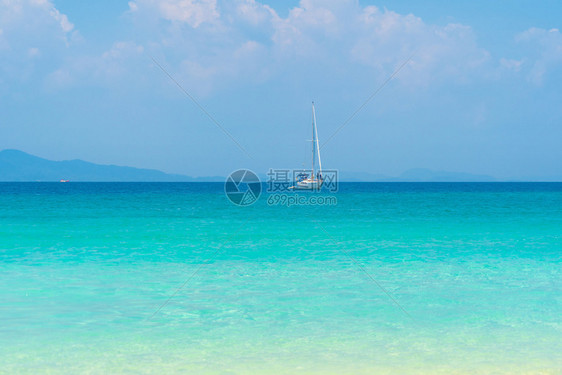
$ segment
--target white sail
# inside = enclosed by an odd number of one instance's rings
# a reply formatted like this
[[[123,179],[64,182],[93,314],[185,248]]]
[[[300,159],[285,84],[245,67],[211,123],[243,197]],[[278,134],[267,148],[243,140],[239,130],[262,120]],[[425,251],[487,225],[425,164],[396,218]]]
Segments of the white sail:
[[[314,170],[315,165],[316,149],[315,151],[316,143],[315,122],[315,115],[314,102],[312,102],[312,141],[311,139],[312,145],[312,155],[311,172],[312,170],[311,179],[314,180],[315,178],[315,168]]]
[[[322,175],[322,167],[321,163],[320,150],[318,134],[315,113],[314,102],[312,103],[313,119],[313,128],[315,144],[317,152],[318,162],[319,168],[319,172],[320,178]]]
[[[304,178],[298,179],[296,185],[291,188],[293,189],[298,189],[319,190],[323,183],[322,168],[320,156],[320,149],[317,129],[314,102],[312,102],[312,164],[311,175],[309,176],[303,172]],[[318,158],[318,170],[315,174],[315,166],[316,158]],[[297,176],[301,178],[301,175]]]

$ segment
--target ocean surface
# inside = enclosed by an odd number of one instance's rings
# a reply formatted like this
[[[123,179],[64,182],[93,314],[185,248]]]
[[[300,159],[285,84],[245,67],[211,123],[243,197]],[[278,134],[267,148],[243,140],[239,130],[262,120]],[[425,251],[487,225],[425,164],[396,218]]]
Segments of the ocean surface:
[[[337,193],[323,195],[337,198],[337,204],[297,205],[269,204],[265,192],[255,204],[243,208],[228,201],[220,183],[0,183],[0,374],[104,374],[109,373],[276,374],[562,374],[562,183],[342,183]]]

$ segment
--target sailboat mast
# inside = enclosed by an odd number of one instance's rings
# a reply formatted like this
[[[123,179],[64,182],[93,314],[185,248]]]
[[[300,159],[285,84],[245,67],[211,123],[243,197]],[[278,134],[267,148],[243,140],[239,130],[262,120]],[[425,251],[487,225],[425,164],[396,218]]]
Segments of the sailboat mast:
[[[315,145],[317,152],[317,156],[318,158],[319,168],[318,172],[321,178],[322,175],[322,168],[320,154],[319,140],[316,122],[314,106],[313,109],[313,121],[314,125],[315,141]]]
[[[314,172],[314,168],[315,154],[316,154],[315,149],[316,142],[315,141],[315,119],[314,102],[312,102],[312,173],[311,178],[313,181],[315,176]]]

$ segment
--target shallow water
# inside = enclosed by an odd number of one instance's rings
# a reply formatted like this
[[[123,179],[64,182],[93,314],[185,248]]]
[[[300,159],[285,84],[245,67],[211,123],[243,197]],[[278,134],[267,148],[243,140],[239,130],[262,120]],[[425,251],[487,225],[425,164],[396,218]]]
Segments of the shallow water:
[[[251,207],[235,207],[224,196],[222,183],[0,183],[0,373],[110,373],[294,374],[389,373],[430,374],[560,374],[562,368],[562,183],[342,183],[334,206],[269,206],[265,195]]]

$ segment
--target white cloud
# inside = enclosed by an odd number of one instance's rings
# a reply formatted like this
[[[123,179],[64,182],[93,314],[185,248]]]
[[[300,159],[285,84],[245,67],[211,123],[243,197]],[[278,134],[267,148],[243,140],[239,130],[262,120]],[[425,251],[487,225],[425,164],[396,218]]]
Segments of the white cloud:
[[[154,12],[159,16],[169,21],[176,21],[186,23],[195,28],[199,27],[202,23],[211,23],[219,18],[219,14],[217,8],[216,0],[138,0],[129,2],[129,8],[131,12],[136,12],[143,11]]]
[[[233,84],[233,82],[253,83],[262,82],[270,76],[270,71],[267,65],[262,62],[266,60],[267,48],[253,39],[239,44],[231,46],[228,50],[223,51],[224,55],[219,58],[212,56],[188,56],[184,58],[176,65],[172,61],[166,63],[166,67],[175,78],[189,91],[200,97],[207,96],[218,90]]]
[[[549,30],[538,28],[530,28],[516,36],[516,41],[522,46],[527,57],[528,63],[530,69],[527,73],[527,78],[532,82],[536,84],[542,84],[548,72],[551,70],[562,67],[562,34],[559,30],[554,28]]]
[[[129,9],[131,12],[135,12],[138,11],[138,6],[135,2],[131,1],[128,2]]]
[[[272,17],[276,16],[276,13],[270,6],[259,3],[254,0],[240,0],[236,5],[236,15],[239,19],[249,23],[255,26],[262,24],[269,21]]]
[[[342,73],[368,76],[382,81],[415,50],[415,56],[397,78],[407,85],[429,85],[442,82],[469,82],[480,77],[490,61],[488,52],[478,46],[475,34],[469,26],[456,24],[442,26],[432,25],[411,14],[405,15],[371,6],[362,6],[355,0],[302,0],[283,17],[267,5],[255,0],[237,0],[233,2],[210,0],[135,0],[129,2],[129,13],[136,28],[143,29],[141,35],[149,35],[150,40],[136,40],[137,44],[144,44],[150,53],[166,64],[171,74],[199,95],[205,95],[236,82],[257,83],[283,75],[290,71],[292,77],[300,77],[314,65],[316,77],[325,76],[326,81],[338,79],[334,69]]]
[[[0,28],[0,51],[4,49],[9,49],[9,46],[6,39],[4,38],[3,34],[3,30],[4,29]]]
[[[130,42],[121,41],[114,43],[111,49],[107,51],[102,54],[102,59],[107,60],[111,60],[120,59],[128,55],[141,53],[144,51],[144,47],[134,44],[136,43]]]
[[[38,48],[34,47],[28,49],[28,56],[34,58],[32,57],[36,57],[40,56],[40,50]]]
[[[32,46],[28,44],[50,44],[51,50],[53,45],[62,41],[64,45],[68,45],[69,37],[72,39],[75,33],[73,24],[69,21],[68,17],[56,8],[51,1],[45,0],[4,0],[0,2],[0,25],[2,25],[2,32],[0,36],[3,39],[4,47],[9,47],[13,54],[16,51],[25,51]]]
[[[302,0],[298,6],[290,10],[286,19],[274,14],[271,21],[274,30],[271,38],[275,45],[289,57],[296,56],[316,56],[326,53],[325,48],[340,49],[342,43],[353,43],[349,38],[354,34],[355,25],[354,24],[357,12],[360,8],[355,1],[330,1]]]
[[[53,89],[57,89],[70,87],[74,82],[73,78],[71,75],[69,70],[61,68],[53,72],[48,75],[46,79],[47,84],[48,88]]]
[[[144,52],[144,47],[129,41],[121,41],[113,44],[111,48],[107,50],[98,56],[83,56],[70,58],[59,68],[47,76],[46,81],[47,88],[51,90],[58,90],[78,85],[104,86],[109,87],[119,85],[127,78],[138,79],[142,76],[139,72],[137,62]]]
[[[2,30],[0,37],[0,58],[2,62],[0,66],[0,75],[4,77],[6,82],[16,83],[16,89],[20,83],[33,80],[44,76],[47,64],[53,64],[63,59],[70,45],[79,35],[66,15],[60,12],[54,5],[52,1],[46,0],[0,0],[0,23]]]
[[[57,9],[51,1],[47,0],[4,0],[0,2],[0,21],[3,26],[8,32],[16,30],[31,29],[56,24],[65,34],[70,32],[74,29],[74,25],[69,21],[68,17]]]
[[[118,54],[132,56],[132,51],[144,44],[153,55],[166,56],[170,69],[190,82],[212,81],[206,86],[215,88],[242,79],[259,82],[268,77],[275,77],[295,69],[307,70],[312,65],[331,79],[333,67],[352,72],[366,70],[380,78],[386,77],[415,50],[414,58],[396,79],[407,85],[429,85],[441,82],[468,82],[484,78],[486,74],[501,76],[500,71],[520,74],[535,84],[541,84],[551,71],[562,65],[562,34],[559,29],[531,28],[517,35],[519,55],[498,59],[493,67],[489,52],[479,46],[476,35],[470,26],[458,24],[433,25],[412,14],[402,14],[372,6],[363,6],[356,0],[302,0],[283,17],[269,6],[254,0],[136,0],[129,1],[129,15],[142,21],[149,19],[155,22],[139,22],[130,24],[140,36],[131,51],[125,52],[128,47],[116,43],[101,56],[83,58],[88,61],[94,59],[107,62],[111,54],[113,61],[111,69],[105,62],[101,70],[126,73],[126,67],[119,67]],[[0,52],[3,62],[0,73],[12,77],[21,69],[27,77],[32,70],[28,65],[59,54],[59,68],[63,69],[62,60],[79,61],[80,57],[66,50],[73,45],[77,31],[73,23],[55,7],[53,0],[0,0]]]
[[[321,63],[343,66],[356,70],[369,68],[381,76],[387,76],[414,51],[416,52],[408,67],[399,75],[399,79],[410,84],[430,84],[436,81],[453,80],[466,82],[482,74],[483,67],[490,62],[489,53],[478,45],[475,34],[469,26],[457,24],[438,26],[425,23],[422,19],[411,14],[404,15],[372,6],[363,7],[353,0],[339,1],[302,0],[298,6],[290,10],[287,17],[282,17],[260,4],[252,1],[241,2],[238,8],[251,9],[254,13],[248,10],[244,13],[238,12],[240,18],[256,20],[252,24],[261,24],[264,32],[270,40],[268,56],[274,56],[279,65],[306,63],[316,60]],[[248,17],[246,13],[256,14],[260,16]],[[262,25],[266,19],[269,27]]]
[[[489,53],[478,45],[476,35],[469,26],[457,24],[433,25],[412,14],[401,14],[372,6],[361,6],[357,0],[302,0],[283,17],[267,5],[254,0],[236,0],[232,2],[212,0],[134,0],[129,2],[128,14],[134,22],[130,24],[138,37],[134,42],[118,42],[98,56],[79,56],[70,53],[56,69],[51,69],[50,83],[61,82],[53,86],[64,87],[82,80],[92,82],[87,76],[96,77],[100,83],[131,75],[128,70],[137,68],[147,61],[138,58],[143,47],[164,62],[172,74],[207,93],[235,82],[254,83],[281,76],[290,71],[292,76],[300,77],[313,66],[318,78],[324,76],[326,80],[338,79],[333,69],[339,69],[339,75],[375,76],[379,81],[387,76],[415,50],[413,59],[397,78],[406,85],[428,85],[446,82],[470,82],[481,77],[490,63]],[[43,22],[51,39],[68,40],[67,36],[75,33],[73,24],[48,0],[0,0],[10,14],[9,28],[2,23],[0,47],[10,45],[11,40],[5,38],[16,25],[37,17],[37,23]],[[37,41],[29,29],[21,56],[42,58],[53,49]],[[524,65],[520,60],[504,59],[498,65],[516,71]],[[558,30],[544,31],[555,36],[560,34]]]
[[[66,33],[70,32],[74,29],[74,25],[69,21],[67,16],[64,14],[60,13],[58,9],[54,8],[52,5],[49,14],[57,21],[58,21],[62,30]]]
[[[519,60],[502,58],[500,60],[500,65],[505,68],[512,71],[517,72],[521,70],[524,63],[524,61],[523,60]]]

